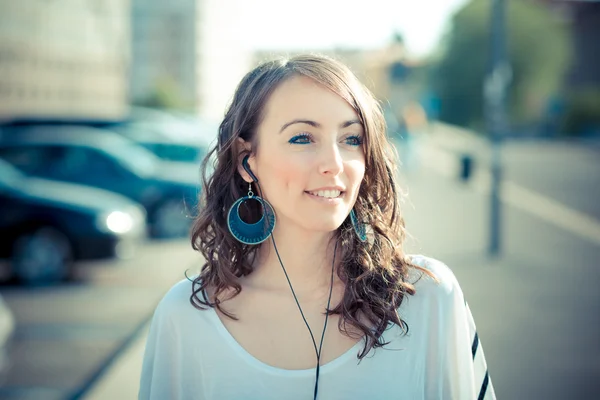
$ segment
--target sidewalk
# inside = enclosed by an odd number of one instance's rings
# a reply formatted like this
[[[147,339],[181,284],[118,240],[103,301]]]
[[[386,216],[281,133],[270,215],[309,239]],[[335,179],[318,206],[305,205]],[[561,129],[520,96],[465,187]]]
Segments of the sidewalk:
[[[442,175],[430,169],[421,169],[403,178],[403,186],[408,188],[408,197],[403,208],[408,230],[412,237],[407,240],[407,251],[432,256],[446,262],[458,277],[475,319],[498,399],[570,399],[589,398],[590,394],[600,392],[600,311],[600,292],[596,289],[600,278],[600,247],[548,221],[512,206],[504,206],[503,256],[495,261],[486,258],[488,205],[488,197],[469,183],[460,183],[456,177]],[[136,398],[146,331],[145,329],[84,398],[95,400]],[[439,170],[442,159],[430,159],[427,164]]]
[[[136,338],[132,342],[130,346],[116,359],[114,363],[108,371],[94,387],[90,391],[85,397],[86,400],[95,400],[136,399],[139,388],[139,380],[147,334],[148,326],[146,326]]]

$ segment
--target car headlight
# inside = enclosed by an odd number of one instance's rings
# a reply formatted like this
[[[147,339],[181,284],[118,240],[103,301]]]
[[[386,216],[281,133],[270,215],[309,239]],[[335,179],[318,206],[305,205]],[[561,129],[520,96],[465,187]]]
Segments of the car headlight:
[[[132,230],[134,226],[134,218],[128,213],[120,211],[114,211],[100,217],[99,226],[105,230],[108,230],[114,233],[119,234],[123,234],[128,232]]]

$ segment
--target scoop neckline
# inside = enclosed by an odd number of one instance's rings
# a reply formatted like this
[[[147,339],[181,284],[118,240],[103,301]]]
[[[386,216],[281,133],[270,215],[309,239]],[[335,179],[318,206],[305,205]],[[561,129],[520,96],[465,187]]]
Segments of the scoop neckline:
[[[308,369],[286,369],[273,366],[266,363],[260,360],[251,354],[236,340],[223,323],[214,307],[210,307],[209,314],[222,337],[227,341],[231,348],[249,364],[257,368],[267,371],[274,374],[290,376],[301,376],[314,375],[316,371],[316,366]],[[320,372],[325,373],[341,365],[356,355],[359,348],[364,345],[364,338],[361,338],[358,342],[346,351],[334,359],[320,366]]]

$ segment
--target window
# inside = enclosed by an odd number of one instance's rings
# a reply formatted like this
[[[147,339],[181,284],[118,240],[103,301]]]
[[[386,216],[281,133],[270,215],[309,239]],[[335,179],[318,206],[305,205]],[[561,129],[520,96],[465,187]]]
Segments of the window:
[[[87,169],[86,174],[90,175],[90,179],[100,179],[98,180],[115,179],[123,176],[120,165],[119,167],[116,162],[103,153],[91,148],[81,148],[80,150],[84,155],[87,160]]]
[[[58,155],[57,152],[59,150],[51,147],[33,146],[13,146],[0,149],[0,157],[1,157],[19,169],[27,174],[35,175],[42,174],[44,170],[51,166]]]
[[[113,179],[119,176],[119,171],[114,162],[105,155],[91,148],[80,146],[69,146],[64,149],[64,153],[62,159],[55,166],[53,174],[58,179],[84,183],[94,186],[102,181]]]
[[[0,161],[0,193],[5,193],[10,192],[14,190],[18,187],[23,180],[23,176],[17,169],[13,167],[8,163]]]
[[[198,162],[203,155],[198,147],[175,144],[149,143],[143,143],[143,146],[151,151],[160,158],[165,160],[181,162]]]

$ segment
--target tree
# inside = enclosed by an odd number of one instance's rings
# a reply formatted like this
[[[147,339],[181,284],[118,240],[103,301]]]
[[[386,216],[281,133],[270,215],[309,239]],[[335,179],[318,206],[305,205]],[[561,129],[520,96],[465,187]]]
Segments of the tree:
[[[507,0],[507,20],[509,61],[512,68],[512,79],[508,95],[508,109],[510,121],[518,125],[529,124],[538,120],[542,115],[550,98],[560,91],[569,60],[568,29],[554,13],[543,4],[524,0],[515,1]],[[449,123],[484,131],[484,118],[483,85],[489,63],[490,31],[489,25],[491,4],[490,0],[473,0],[456,13],[452,21],[452,27],[445,39],[442,55],[436,69],[434,86],[441,99],[440,119]]]
[[[148,94],[148,95],[135,101],[135,105],[152,108],[171,110],[187,110],[191,107],[183,100],[179,90],[172,80],[164,78],[161,78],[156,81],[152,89]]]

